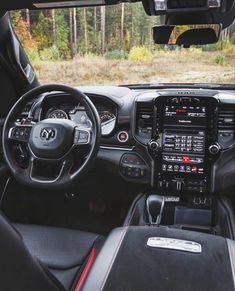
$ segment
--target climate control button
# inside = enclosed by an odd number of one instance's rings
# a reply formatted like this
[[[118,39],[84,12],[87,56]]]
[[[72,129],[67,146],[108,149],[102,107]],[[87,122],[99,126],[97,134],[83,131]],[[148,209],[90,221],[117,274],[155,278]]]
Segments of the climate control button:
[[[185,164],[189,164],[190,162],[190,157],[188,156],[183,156],[182,158],[182,162]]]
[[[193,174],[197,174],[198,172],[198,168],[195,166],[194,165],[191,169],[191,171]]]

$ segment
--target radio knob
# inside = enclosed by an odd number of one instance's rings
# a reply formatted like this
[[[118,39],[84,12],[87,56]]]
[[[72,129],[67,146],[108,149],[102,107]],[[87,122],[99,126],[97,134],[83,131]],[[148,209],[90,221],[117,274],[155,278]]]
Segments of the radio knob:
[[[218,154],[220,150],[220,146],[217,144],[212,144],[209,148],[209,150],[210,154],[215,155],[217,155]]]
[[[160,147],[160,146],[158,142],[153,140],[154,141],[150,141],[149,145],[149,149],[152,151],[158,151]]]
[[[148,146],[150,153],[154,156],[156,156],[159,150],[160,150],[160,146],[158,142],[154,140],[153,140],[149,142]]]

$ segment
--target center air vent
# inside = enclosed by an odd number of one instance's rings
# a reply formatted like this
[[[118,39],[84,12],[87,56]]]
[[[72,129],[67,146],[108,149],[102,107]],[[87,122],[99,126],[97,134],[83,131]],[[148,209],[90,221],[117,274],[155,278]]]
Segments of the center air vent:
[[[231,105],[222,105],[219,107],[218,122],[218,141],[222,149],[224,149],[228,148],[235,143],[235,106]]]
[[[218,123],[218,127],[219,131],[235,131],[235,106],[227,105],[222,105],[219,109]]]
[[[154,107],[152,103],[150,103],[140,102],[138,103],[137,103],[136,122],[136,129],[137,133],[141,138],[150,140],[152,136],[153,119],[154,109]]]

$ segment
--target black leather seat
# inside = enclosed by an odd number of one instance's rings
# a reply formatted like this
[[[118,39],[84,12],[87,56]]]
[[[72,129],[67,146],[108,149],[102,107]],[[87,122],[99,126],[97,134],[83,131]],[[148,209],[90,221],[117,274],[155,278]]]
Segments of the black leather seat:
[[[60,228],[45,226],[18,224],[14,224],[15,227],[21,235],[25,244],[31,255],[39,259],[42,264],[47,267],[52,274],[59,280],[66,290],[69,290],[79,276],[80,271],[93,246],[96,245],[96,250],[100,246],[103,240],[99,235],[82,231]]]
[[[80,282],[84,272],[87,267],[87,261],[90,261],[91,252],[94,260],[103,242],[103,238],[98,235],[81,231],[43,226],[17,224],[11,225],[3,215],[0,215],[0,229],[1,233],[0,242],[0,256],[1,260],[0,267],[0,272],[1,290],[8,291],[16,290],[21,291],[57,291],[74,290]]]

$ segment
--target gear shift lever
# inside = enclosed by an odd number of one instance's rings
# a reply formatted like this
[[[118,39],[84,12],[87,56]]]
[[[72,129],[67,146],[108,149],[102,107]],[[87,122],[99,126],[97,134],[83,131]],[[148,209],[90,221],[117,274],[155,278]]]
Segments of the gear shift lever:
[[[165,201],[164,197],[159,195],[150,195],[147,199],[147,210],[149,221],[151,225],[155,225],[159,226],[161,222]]]

